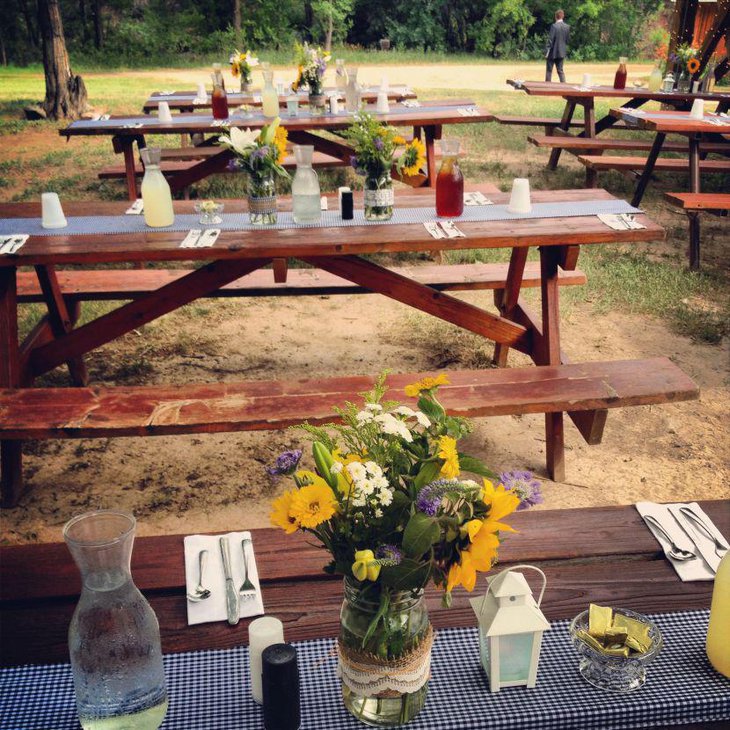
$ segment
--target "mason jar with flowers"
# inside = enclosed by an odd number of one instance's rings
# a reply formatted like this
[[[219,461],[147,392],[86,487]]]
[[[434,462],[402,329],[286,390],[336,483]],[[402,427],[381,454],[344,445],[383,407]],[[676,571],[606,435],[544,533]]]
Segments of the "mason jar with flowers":
[[[250,223],[256,225],[271,225],[277,223],[276,177],[288,179],[290,174],[282,167],[286,154],[287,130],[279,125],[280,120],[277,116],[272,123],[263,127],[259,132],[231,127],[229,134],[219,136],[218,144],[229,149],[234,155],[233,165],[247,174],[247,192]]]
[[[337,411],[342,422],[319,427],[305,424],[301,427],[311,440],[315,471],[300,469],[301,449],[283,453],[268,473],[291,476],[295,486],[274,500],[271,521],[289,534],[300,530],[317,538],[332,557],[324,571],[344,576],[344,592],[337,649],[344,704],[351,714],[369,725],[388,726],[403,725],[423,708],[428,688],[433,631],[423,597],[428,581],[443,589],[443,605],[450,606],[452,590],[459,585],[473,591],[479,571],[488,571],[495,562],[502,534],[513,530],[503,520],[521,505],[521,491],[507,488],[482,462],[459,451],[457,442],[471,431],[471,426],[465,419],[448,416],[438,399],[438,388],[449,384],[444,374],[409,385],[405,390],[411,405],[385,399],[386,377],[379,378],[360,406],[350,403]],[[521,472],[513,481],[524,488],[532,476]]]
[[[394,166],[398,175],[404,177],[416,175],[422,170],[426,161],[424,144],[417,137],[408,142],[392,127],[379,122],[368,112],[360,112],[355,115],[355,120],[345,133],[345,137],[351,144],[355,153],[351,158],[350,162],[356,173],[364,177],[364,215],[366,220],[373,221],[389,220],[392,216],[394,204],[394,193],[391,172]]]
[[[700,49],[689,44],[683,44],[677,47],[674,57],[675,63],[679,63],[679,75],[677,85],[677,91],[684,93],[690,92],[691,88],[692,80],[698,72],[701,64],[697,57]]]
[[[323,88],[323,81],[327,66],[331,58],[331,54],[318,47],[311,47],[307,44],[301,45],[296,43],[296,62],[298,71],[296,80],[292,83],[292,90],[297,93],[302,86],[308,87],[309,93],[308,101],[310,114],[314,116],[323,116],[326,112],[326,99]]]
[[[252,86],[252,69],[259,65],[258,58],[254,57],[249,49],[245,53],[235,49],[229,59],[231,66],[231,71],[233,76],[240,79],[240,89],[241,93],[250,93]]]

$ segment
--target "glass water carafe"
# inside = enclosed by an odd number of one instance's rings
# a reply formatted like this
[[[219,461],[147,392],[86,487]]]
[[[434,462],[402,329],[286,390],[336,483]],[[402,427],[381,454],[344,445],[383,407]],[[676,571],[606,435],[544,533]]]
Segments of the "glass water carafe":
[[[351,114],[355,113],[359,110],[361,99],[361,91],[357,81],[358,68],[354,67],[346,68],[346,73],[347,83],[345,91],[345,97],[346,111]]]
[[[459,140],[451,139],[441,140],[442,162],[436,179],[436,214],[440,217],[457,217],[462,215],[464,206],[464,179],[458,162],[459,146]]]
[[[279,98],[276,90],[273,84],[273,70],[263,70],[264,86],[262,92],[262,109],[264,117],[271,118],[276,118],[279,114]]]
[[[294,149],[297,168],[292,182],[293,216],[295,222],[301,224],[319,223],[321,217],[320,192],[320,187],[317,174],[312,167],[312,160],[314,147],[310,145],[296,145]]]
[[[132,581],[130,563],[136,522],[132,515],[110,510],[87,513],[69,520],[64,529],[64,538],[81,573],[83,590],[69,627],[69,649],[79,718],[83,730],[156,730],[164,720],[168,704],[163,665],[158,621],[151,607]]]
[[[160,167],[161,149],[157,147],[149,147],[141,150],[141,155],[145,170],[141,190],[145,223],[151,227],[164,227],[172,225],[174,221],[174,214],[170,186],[161,171]]]

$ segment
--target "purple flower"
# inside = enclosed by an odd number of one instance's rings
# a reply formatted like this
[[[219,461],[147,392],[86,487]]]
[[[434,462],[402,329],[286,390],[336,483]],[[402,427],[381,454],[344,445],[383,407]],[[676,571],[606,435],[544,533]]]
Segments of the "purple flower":
[[[382,150],[384,146],[383,140],[379,137],[378,137],[374,140],[374,144],[375,148],[379,151],[383,151]]]
[[[513,471],[511,472],[504,472],[500,474],[500,480],[506,490],[512,491],[520,498],[520,504],[517,509],[523,510],[537,504],[543,503],[543,497],[541,491],[541,484],[530,471]]]
[[[273,476],[290,475],[296,471],[303,453],[299,448],[294,450],[286,451],[279,455],[276,460],[275,465],[267,468],[267,473]]]
[[[397,546],[390,544],[385,544],[378,547],[375,552],[375,556],[380,562],[381,566],[396,566],[401,563],[403,556],[401,551]]]
[[[269,155],[270,149],[268,145],[264,145],[257,148],[251,153],[251,157],[254,159],[262,160]]]
[[[443,496],[448,491],[458,488],[459,482],[456,480],[440,479],[430,483],[422,488],[417,495],[416,506],[418,510],[430,516],[435,516],[440,508]]]
[[[350,158],[349,162],[351,167],[356,170],[358,167],[358,163],[359,165],[358,159],[355,155],[351,155]]]

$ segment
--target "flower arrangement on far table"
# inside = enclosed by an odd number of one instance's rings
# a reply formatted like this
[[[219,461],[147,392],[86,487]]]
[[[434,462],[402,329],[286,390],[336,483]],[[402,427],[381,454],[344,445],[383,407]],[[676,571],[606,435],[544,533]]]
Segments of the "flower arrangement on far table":
[[[697,57],[699,53],[699,49],[689,44],[682,44],[676,48],[675,53],[669,55],[667,59],[670,64],[679,64],[680,71],[677,83],[677,90],[683,92],[688,92],[691,87],[691,82],[692,76],[698,72],[700,67],[700,62]]]
[[[231,65],[231,71],[234,78],[240,78],[240,88],[241,92],[249,92],[252,81],[252,69],[260,64],[257,58],[248,49],[245,53],[235,49],[231,55],[229,61]]]
[[[270,124],[265,126],[258,132],[232,127],[227,135],[223,134],[219,137],[218,144],[229,149],[234,153],[236,166],[248,174],[248,196],[250,221],[254,224],[274,224],[277,220],[275,177],[289,179],[289,173],[282,167],[286,154],[287,130],[279,125],[281,120],[277,117]]]
[[[302,86],[307,86],[309,91],[309,106],[311,114],[322,115],[326,110],[326,100],[323,93],[323,81],[327,66],[331,58],[331,54],[318,47],[311,47],[307,44],[302,45],[296,43],[296,62],[298,71],[296,80],[292,84],[292,91],[297,92]]]
[[[301,450],[285,452],[268,471],[273,475],[290,475],[295,486],[273,501],[271,521],[288,534],[301,531],[316,537],[332,558],[324,571],[344,576],[345,590],[338,649],[345,705],[352,714],[370,724],[395,725],[409,721],[424,705],[429,674],[432,631],[423,600],[423,590],[430,580],[443,590],[443,605],[450,606],[452,589],[461,584],[470,592],[475,586],[478,572],[488,571],[494,565],[503,533],[513,531],[503,520],[521,506],[522,495],[538,502],[539,487],[528,472],[513,472],[508,476],[515,488],[509,490],[481,461],[459,451],[458,442],[472,430],[467,419],[448,416],[438,399],[438,388],[449,383],[444,374],[409,385],[404,393],[416,401],[412,407],[385,400],[385,375],[377,380],[372,391],[363,395],[363,407],[350,403],[337,410],[342,422],[323,426],[301,425],[311,440],[316,471],[300,469]],[[465,476],[463,471],[479,477],[479,482]]]
[[[424,145],[418,137],[407,143],[395,128],[379,122],[368,112],[357,112],[354,123],[345,132],[346,139],[352,144],[355,154],[351,159],[351,164],[357,174],[364,176],[365,219],[370,220],[386,220],[392,217],[394,201],[391,172],[394,162],[394,155],[400,147],[402,152],[395,162],[397,173],[402,176],[412,176],[418,174],[424,167],[426,160]]]

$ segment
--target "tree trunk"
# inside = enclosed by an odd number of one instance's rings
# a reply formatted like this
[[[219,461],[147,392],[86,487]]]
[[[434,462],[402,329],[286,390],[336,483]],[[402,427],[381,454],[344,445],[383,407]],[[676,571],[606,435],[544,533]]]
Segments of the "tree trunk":
[[[4,39],[0,31],[0,54],[2,61],[2,66],[8,66],[7,59],[6,49]]]
[[[32,46],[36,48],[38,47],[38,38],[31,13],[28,7],[28,1],[24,0],[21,4],[21,11],[25,22],[27,35],[29,41]]]
[[[94,0],[93,10],[94,30],[94,44],[97,49],[101,49],[103,42],[103,30],[102,7],[102,0]]]
[[[242,46],[241,5],[241,0],[234,0],[234,27],[236,46],[239,50],[243,51]]]
[[[43,47],[43,58],[46,86],[46,96],[43,106],[50,119],[77,118],[86,109],[87,93],[82,77],[72,74],[66,46],[59,4],[59,0],[38,0],[38,17]]]
[[[331,51],[333,31],[333,14],[331,11],[328,16],[328,24],[325,41],[325,49],[328,53]]]

